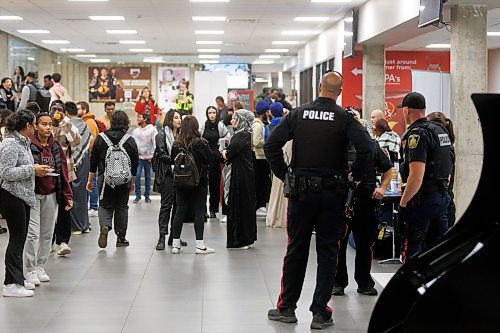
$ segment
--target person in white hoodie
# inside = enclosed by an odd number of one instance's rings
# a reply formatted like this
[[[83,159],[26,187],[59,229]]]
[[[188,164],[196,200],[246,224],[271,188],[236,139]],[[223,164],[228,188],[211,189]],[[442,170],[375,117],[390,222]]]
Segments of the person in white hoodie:
[[[133,131],[132,135],[138,147],[139,155],[139,164],[137,169],[135,189],[136,197],[133,203],[138,203],[141,199],[141,179],[143,168],[145,175],[145,189],[144,194],[146,203],[151,203],[150,195],[151,187],[151,181],[152,161],[156,145],[155,137],[158,133],[157,128],[150,124],[150,118],[145,114],[138,114],[137,117],[138,128]]]

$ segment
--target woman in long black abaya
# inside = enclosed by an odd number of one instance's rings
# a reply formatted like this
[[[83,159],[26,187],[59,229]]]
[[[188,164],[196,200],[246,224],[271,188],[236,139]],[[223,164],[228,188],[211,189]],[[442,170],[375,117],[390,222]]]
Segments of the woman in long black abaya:
[[[231,123],[235,129],[235,133],[227,149],[222,152],[227,164],[231,167],[231,174],[229,195],[228,199],[229,213],[227,221],[227,248],[239,248],[246,249],[256,241],[257,237],[256,216],[254,207],[256,199],[255,195],[254,174],[251,145],[251,125],[254,119],[254,114],[246,110],[238,110],[234,115]]]

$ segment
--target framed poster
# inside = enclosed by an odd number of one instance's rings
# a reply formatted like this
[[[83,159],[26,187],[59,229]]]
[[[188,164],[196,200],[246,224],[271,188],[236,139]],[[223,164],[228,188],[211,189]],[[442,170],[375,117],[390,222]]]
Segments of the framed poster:
[[[233,107],[235,102],[240,100],[243,104],[245,109],[254,112],[254,91],[252,90],[230,90],[228,93],[228,107]]]
[[[89,102],[98,102],[115,101],[120,103],[125,102],[134,102],[141,90],[145,87],[151,87],[151,68],[147,67],[89,67]]]
[[[158,67],[158,92],[157,99],[159,107],[167,111],[171,109],[175,109],[176,105],[176,99],[179,92],[180,83],[185,81],[189,81],[189,67]]]

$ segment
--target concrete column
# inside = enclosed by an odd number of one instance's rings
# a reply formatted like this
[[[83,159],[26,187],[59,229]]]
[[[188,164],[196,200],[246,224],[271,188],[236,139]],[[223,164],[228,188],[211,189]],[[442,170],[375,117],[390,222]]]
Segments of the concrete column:
[[[40,81],[44,78],[42,77],[48,74],[51,75],[56,72],[55,71],[55,67],[57,59],[57,55],[53,52],[49,51],[50,50],[41,49],[39,52],[38,68],[38,72]]]
[[[372,111],[376,109],[384,110],[385,104],[385,47],[382,45],[363,45],[363,102],[362,106],[364,119],[369,119]]]
[[[283,73],[283,91],[285,94],[286,95],[291,95],[292,93],[292,73],[288,71],[284,72]]]
[[[475,108],[470,97],[472,93],[483,93],[487,91],[487,6],[453,6],[451,13],[451,98],[452,102],[451,113],[456,132],[456,165],[455,198],[457,209],[457,219],[463,215],[473,197],[476,190],[482,168],[483,154],[482,132]]]
[[[0,77],[11,77],[13,73],[14,72],[10,72],[9,63],[9,56],[10,50],[9,52],[8,34],[1,31],[0,32]]]

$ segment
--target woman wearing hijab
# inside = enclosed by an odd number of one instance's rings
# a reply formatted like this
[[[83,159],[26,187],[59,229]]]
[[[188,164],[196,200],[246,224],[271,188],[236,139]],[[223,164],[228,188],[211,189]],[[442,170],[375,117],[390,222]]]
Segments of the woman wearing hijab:
[[[254,182],[254,174],[251,137],[252,135],[252,124],[255,118],[254,114],[247,110],[242,109],[235,112],[231,122],[235,132],[227,149],[223,150],[222,154],[227,163],[231,168],[230,174],[228,195],[226,199],[229,207],[229,212],[227,222],[227,248],[234,248],[247,249],[256,241],[257,237],[256,217],[254,208],[256,200]]]

